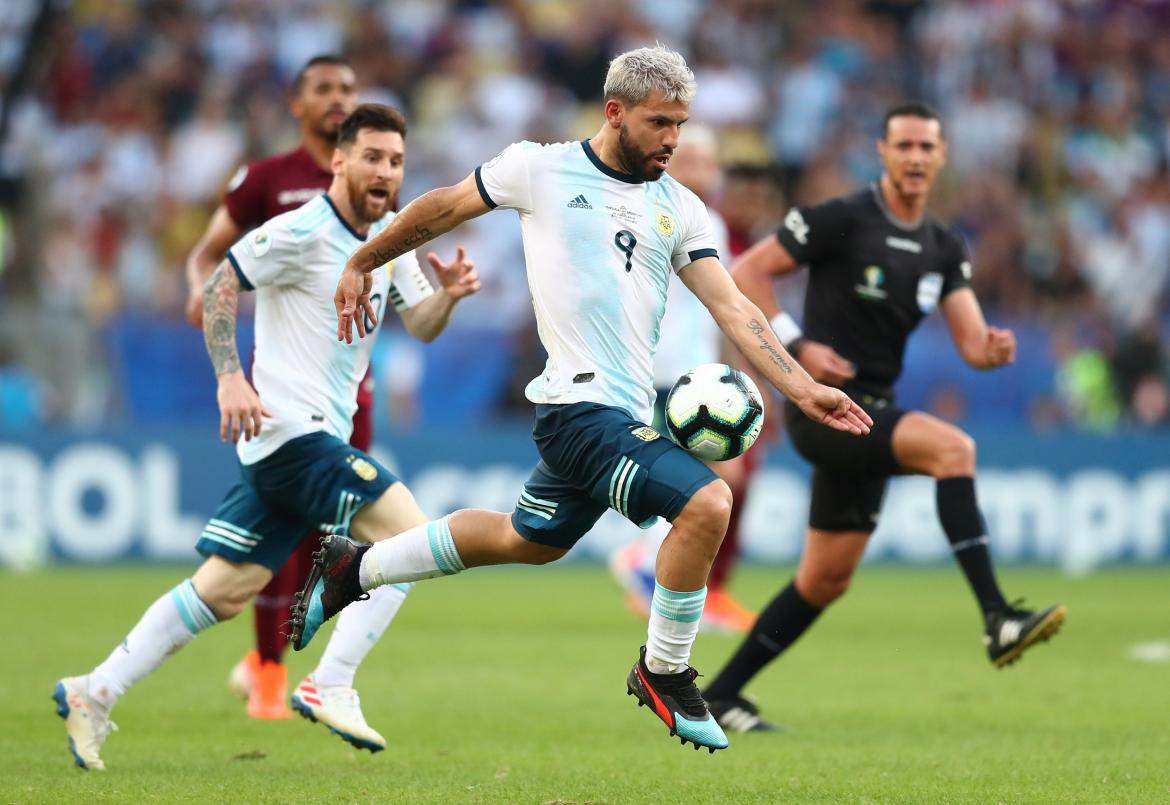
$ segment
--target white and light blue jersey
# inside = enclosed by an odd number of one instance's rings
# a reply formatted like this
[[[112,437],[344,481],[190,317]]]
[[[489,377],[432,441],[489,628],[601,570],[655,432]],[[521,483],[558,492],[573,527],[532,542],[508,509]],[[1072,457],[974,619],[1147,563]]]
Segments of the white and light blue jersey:
[[[339,276],[350,254],[366,240],[348,225],[327,195],[321,195],[292,211],[274,217],[238,241],[226,254],[245,290],[256,290],[255,347],[251,378],[261,400],[272,416],[264,418],[260,435],[237,445],[240,462],[253,465],[292,439],[321,430],[349,442],[358,388],[367,370],[376,332],[390,303],[400,312],[413,306],[434,292],[412,251],[372,274],[371,302],[379,315],[375,328],[367,319],[368,336],[348,344],[337,339],[337,317],[333,299]],[[370,226],[369,235],[376,234],[393,217],[393,213]]]
[[[585,141],[549,145],[524,142],[514,144],[474,171],[480,195],[489,206],[515,209],[519,213],[528,279],[540,338],[548,356],[544,370],[526,389],[527,398],[536,403],[561,404],[590,401],[622,408],[641,421],[650,421],[654,399],[653,366],[671,275],[703,256],[719,256],[705,205],[693,193],[665,174],[659,181],[645,182],[606,166]]]
[[[654,364],[654,384],[657,389],[670,389],[681,376],[695,367],[720,361],[722,331],[704,304],[675,275],[670,282],[665,310],[661,324],[660,341]],[[711,223],[716,246],[721,256],[730,257],[730,250],[727,226],[717,211],[708,206],[707,211]]]

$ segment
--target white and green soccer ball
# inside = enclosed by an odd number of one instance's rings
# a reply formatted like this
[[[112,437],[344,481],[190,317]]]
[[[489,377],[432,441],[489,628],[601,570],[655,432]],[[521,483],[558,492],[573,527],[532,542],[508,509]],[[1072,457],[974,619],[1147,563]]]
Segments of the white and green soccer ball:
[[[754,444],[762,428],[764,414],[760,392],[747,374],[725,364],[715,363],[701,365],[685,373],[675,384],[668,395],[665,408],[665,417],[668,431],[674,441],[703,461],[722,461],[740,456]]]

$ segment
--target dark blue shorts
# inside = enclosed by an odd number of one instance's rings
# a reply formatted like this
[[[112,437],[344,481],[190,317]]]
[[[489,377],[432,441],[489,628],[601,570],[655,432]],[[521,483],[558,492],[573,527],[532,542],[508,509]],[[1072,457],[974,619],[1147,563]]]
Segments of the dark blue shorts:
[[[660,516],[672,521],[695,493],[717,477],[706,465],[649,426],[635,420],[623,410],[602,404],[584,402],[565,405],[537,405],[533,435],[541,459],[522,491],[511,521],[518,533],[532,542],[569,549],[592,527],[608,507],[645,529]]]
[[[250,465],[240,465],[242,479],[229,490],[201,534],[196,549],[204,556],[218,555],[230,561],[260,564],[276,572],[310,529],[345,530],[353,516],[363,505],[377,500],[398,479],[369,455],[324,432],[318,432],[292,439],[263,460]]]

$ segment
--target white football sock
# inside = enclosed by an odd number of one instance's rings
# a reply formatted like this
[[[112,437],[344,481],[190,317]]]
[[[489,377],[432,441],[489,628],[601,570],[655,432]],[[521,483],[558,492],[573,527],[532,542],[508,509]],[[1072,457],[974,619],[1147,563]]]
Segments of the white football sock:
[[[217,623],[218,619],[211,610],[199,597],[190,579],[186,579],[152,604],[118,647],[89,676],[89,695],[105,706],[110,708],[128,688],[146,675],[159,667],[173,654],[188,643],[201,631]]]
[[[341,686],[352,687],[356,670],[396,615],[410,588],[409,584],[400,583],[382,586],[371,590],[369,600],[354,602],[345,607],[339,615],[337,623],[313,676],[319,687]]]
[[[376,543],[363,555],[359,571],[359,581],[362,589],[368,591],[385,584],[412,582],[444,575],[451,575],[466,569],[459,555],[451,534],[448,516],[416,527]]]
[[[687,667],[691,650],[698,631],[707,591],[705,586],[699,590],[679,592],[667,589],[656,582],[651,604],[645,662],[648,669],[654,674],[677,673]]]

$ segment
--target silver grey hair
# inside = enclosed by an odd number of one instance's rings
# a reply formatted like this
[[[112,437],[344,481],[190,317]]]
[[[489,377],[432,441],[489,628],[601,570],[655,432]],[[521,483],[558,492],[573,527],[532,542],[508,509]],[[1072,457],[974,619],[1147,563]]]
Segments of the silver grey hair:
[[[691,103],[696,91],[696,85],[694,76],[681,54],[657,43],[654,47],[645,47],[619,54],[610,64],[604,86],[605,99],[616,99],[629,107],[643,103],[655,89],[661,92],[668,102]]]

